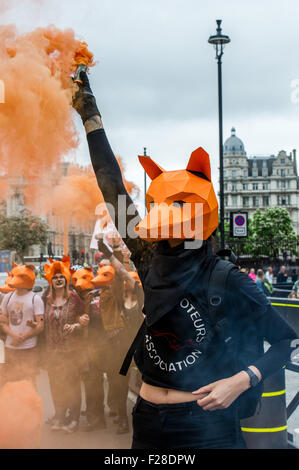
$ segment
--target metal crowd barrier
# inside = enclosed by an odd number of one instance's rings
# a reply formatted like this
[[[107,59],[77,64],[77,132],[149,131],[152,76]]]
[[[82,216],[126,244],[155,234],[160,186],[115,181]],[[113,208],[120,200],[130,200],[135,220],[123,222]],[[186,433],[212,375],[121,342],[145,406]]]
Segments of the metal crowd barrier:
[[[292,299],[281,297],[268,297],[272,305],[287,321],[295,330],[299,337],[299,299]]]
[[[286,392],[285,369],[299,372],[299,364],[293,363],[288,363],[285,368],[272,375],[264,381],[264,392],[261,399],[261,406],[257,410],[255,415],[245,420],[241,420],[241,427],[246,444],[248,449],[286,449],[290,448],[295,449],[297,448],[294,443],[294,437],[292,433],[288,432],[287,422],[290,417],[297,409],[299,402],[299,393],[298,391],[287,407],[286,404]]]
[[[299,390],[290,403],[286,406],[286,389],[285,370],[288,370],[299,373],[299,363],[293,362],[288,362],[284,369],[281,370],[264,381],[264,391],[261,401],[261,406],[253,417],[247,419],[242,421],[241,425],[244,438],[249,449],[273,449],[296,448],[293,434],[288,431],[287,422],[296,410],[299,404]],[[299,299],[291,299],[283,297],[269,297],[272,306],[283,316],[299,335]]]

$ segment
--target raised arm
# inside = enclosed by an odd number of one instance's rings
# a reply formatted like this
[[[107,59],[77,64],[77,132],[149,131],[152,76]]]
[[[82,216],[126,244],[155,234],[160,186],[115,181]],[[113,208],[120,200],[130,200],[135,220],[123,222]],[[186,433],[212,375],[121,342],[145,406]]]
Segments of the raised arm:
[[[135,237],[132,229],[140,220],[138,212],[124,185],[121,172],[117,161],[108,141],[103,125],[100,113],[97,106],[95,98],[91,90],[88,78],[86,72],[81,72],[82,85],[78,85],[79,89],[75,94],[73,100],[73,106],[81,117],[86,131],[92,165],[97,179],[98,185],[102,192],[109,211],[114,223],[124,241],[132,253],[135,253],[140,244],[141,240]]]

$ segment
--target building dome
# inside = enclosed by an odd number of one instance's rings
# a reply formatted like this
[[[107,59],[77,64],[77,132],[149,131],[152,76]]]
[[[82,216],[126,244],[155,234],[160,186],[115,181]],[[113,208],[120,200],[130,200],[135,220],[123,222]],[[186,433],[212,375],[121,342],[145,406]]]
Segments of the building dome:
[[[226,154],[237,153],[241,153],[245,154],[245,150],[243,142],[236,135],[236,131],[234,127],[231,130],[231,136],[225,141],[224,146],[224,153]]]

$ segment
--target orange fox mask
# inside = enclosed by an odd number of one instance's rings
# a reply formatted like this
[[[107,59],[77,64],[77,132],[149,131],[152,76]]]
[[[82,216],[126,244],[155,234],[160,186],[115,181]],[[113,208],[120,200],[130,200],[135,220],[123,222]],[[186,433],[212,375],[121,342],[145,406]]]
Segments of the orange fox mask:
[[[97,272],[97,276],[93,279],[91,281],[94,287],[104,287],[111,286],[113,283],[115,275],[115,271],[113,267],[111,266],[102,266]]]
[[[51,264],[45,264],[44,267],[45,272],[44,277],[48,282],[51,286],[53,276],[59,273],[63,275],[69,285],[71,277],[70,266],[70,258],[66,256],[61,260],[63,261],[54,261],[50,258],[48,259],[50,263]]]
[[[5,283],[4,285],[0,287],[0,292],[4,294],[11,292],[15,290],[14,288],[10,288],[8,285],[8,283],[11,277],[11,273],[8,271],[7,270],[8,278],[6,278]]]
[[[26,289],[30,290],[33,288],[35,280],[35,267],[32,265],[18,265],[13,262],[13,268],[11,274],[7,280],[7,284],[9,288],[14,289]]]
[[[192,153],[186,170],[166,171],[157,164],[149,157],[139,156],[140,163],[152,181],[146,195],[147,216],[136,226],[135,230],[139,237],[148,241],[157,241],[165,239],[193,239],[204,240],[208,239],[218,226],[218,204],[211,180],[211,172],[209,155],[201,147]]]
[[[93,278],[94,280],[94,275],[92,269],[93,268],[85,268],[77,270],[72,276],[72,282],[75,288],[80,291],[89,290],[90,290],[94,289],[94,285],[92,282]]]

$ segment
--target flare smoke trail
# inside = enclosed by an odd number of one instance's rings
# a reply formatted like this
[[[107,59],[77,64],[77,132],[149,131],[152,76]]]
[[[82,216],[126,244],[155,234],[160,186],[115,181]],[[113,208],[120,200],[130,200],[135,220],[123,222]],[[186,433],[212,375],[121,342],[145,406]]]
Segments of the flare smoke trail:
[[[53,182],[45,180],[44,184],[39,184],[32,193],[32,187],[26,191],[27,197],[27,202],[34,213],[42,211],[46,213],[50,212],[54,215],[68,221],[68,224],[72,222],[81,226],[84,225],[93,224],[96,217],[95,212],[98,205],[104,202],[103,196],[98,186],[92,167],[81,167],[74,165],[69,165],[67,176],[61,177],[54,186]],[[134,194],[138,195],[140,189],[132,182],[125,179],[124,172],[124,168],[121,156],[117,158],[123,177],[124,184],[129,194]],[[37,201],[38,207],[33,206]]]
[[[78,63],[84,60],[88,66],[94,65],[92,53],[88,52],[87,45],[76,39],[74,32],[70,29],[62,31],[52,26],[45,28],[38,28],[32,32],[21,35],[14,26],[0,26],[0,61],[1,79],[5,85],[5,103],[0,105],[0,175],[8,179],[17,179],[23,177],[29,184],[38,179],[41,174],[50,172],[62,161],[62,157],[67,154],[78,145],[78,138],[74,123],[71,104],[72,90],[72,82],[70,76],[75,70]]]

